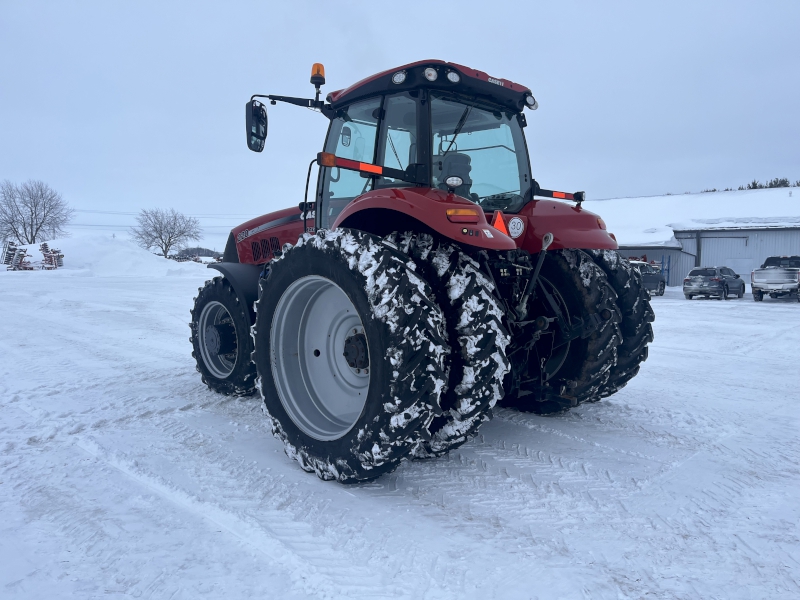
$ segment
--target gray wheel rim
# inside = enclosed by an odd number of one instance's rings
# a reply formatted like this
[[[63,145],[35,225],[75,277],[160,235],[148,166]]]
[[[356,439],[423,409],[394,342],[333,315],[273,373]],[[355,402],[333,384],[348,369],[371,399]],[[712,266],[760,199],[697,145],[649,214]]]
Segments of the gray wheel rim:
[[[344,356],[346,340],[356,338],[363,339],[365,331],[356,307],[340,287],[328,279],[318,276],[307,276],[294,281],[281,296],[273,317],[270,338],[270,359],[273,377],[281,404],[295,425],[312,438],[323,441],[339,439],[352,429],[364,409],[370,384],[369,353],[365,347],[366,361],[352,366]]]
[[[203,309],[200,316],[198,327],[199,345],[204,364],[214,377],[221,379],[227,378],[235,368],[238,344],[232,317],[224,305],[217,301],[211,301]],[[233,352],[225,352],[230,349],[230,340],[226,345],[219,335],[221,331],[233,336]]]

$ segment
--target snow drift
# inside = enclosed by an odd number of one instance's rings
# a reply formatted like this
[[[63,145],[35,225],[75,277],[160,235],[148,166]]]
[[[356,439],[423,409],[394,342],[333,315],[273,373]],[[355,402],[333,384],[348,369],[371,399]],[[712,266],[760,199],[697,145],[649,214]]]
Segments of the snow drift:
[[[48,241],[50,248],[58,248],[64,255],[64,267],[57,270],[44,273],[39,271],[14,274],[21,276],[39,275],[48,277],[59,276],[128,277],[195,276],[207,267],[202,264],[191,262],[180,263],[157,256],[130,241],[108,236],[85,235]],[[34,266],[43,259],[38,244],[23,246],[28,249],[29,259]]]

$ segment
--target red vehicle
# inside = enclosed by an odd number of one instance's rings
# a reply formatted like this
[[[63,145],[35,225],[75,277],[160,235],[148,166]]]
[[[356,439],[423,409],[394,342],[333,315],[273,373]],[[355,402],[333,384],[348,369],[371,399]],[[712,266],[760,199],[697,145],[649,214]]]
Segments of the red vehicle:
[[[204,382],[218,393],[240,395],[261,392],[276,435],[304,469],[343,482],[369,479],[393,469],[403,458],[439,456],[471,438],[497,402],[538,413],[554,412],[612,395],[636,374],[651,342],[653,314],[639,274],[622,258],[601,217],[582,208],[584,194],[543,190],[532,176],[525,137],[526,109],[538,108],[529,88],[460,65],[429,59],[379,73],[319,100],[325,70],[314,64],[311,81],[316,87],[315,99],[256,95],[245,105],[248,148],[262,152],[267,134],[267,108],[258,98],[316,109],[331,121],[324,147],[309,167],[305,200],[295,207],[257,217],[232,230],[221,262],[209,265],[223,274],[201,288],[192,311],[192,351]],[[312,200],[307,199],[313,164],[320,168]]]

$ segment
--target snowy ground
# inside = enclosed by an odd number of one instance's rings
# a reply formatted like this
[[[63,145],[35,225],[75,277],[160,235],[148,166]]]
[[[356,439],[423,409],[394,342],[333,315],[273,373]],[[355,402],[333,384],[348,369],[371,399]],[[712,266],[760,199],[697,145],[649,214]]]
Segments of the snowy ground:
[[[190,355],[188,320],[193,295],[210,272],[198,264],[180,265],[136,255],[136,277],[117,277],[121,245],[102,245],[107,264],[80,257],[80,249],[63,250],[75,268],[56,272],[0,273],[0,411],[0,595],[4,598],[126,597],[157,598],[657,598],[800,598],[800,397],[796,355],[800,342],[800,304],[795,301],[685,300],[677,289],[654,301],[656,342],[638,378],[611,399],[553,418],[500,410],[475,441],[439,460],[404,463],[397,471],[370,484],[349,486],[323,482],[299,469],[269,434],[257,399],[227,399],[209,392],[200,382]]]

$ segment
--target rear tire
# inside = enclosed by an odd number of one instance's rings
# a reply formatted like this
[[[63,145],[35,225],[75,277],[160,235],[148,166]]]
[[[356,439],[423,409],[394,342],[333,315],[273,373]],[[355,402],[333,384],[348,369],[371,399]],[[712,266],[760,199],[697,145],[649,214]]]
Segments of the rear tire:
[[[754,301],[759,302],[763,301],[763,292],[753,291],[753,293],[752,293]]]
[[[583,318],[593,313],[609,316],[585,339],[577,338],[569,342],[564,355],[558,357],[552,349],[551,335],[543,335],[530,351],[528,379],[522,382],[516,396],[507,397],[503,404],[539,414],[547,414],[564,410],[583,402],[593,402],[602,399],[612,369],[617,362],[617,349],[622,339],[619,325],[621,317],[617,302],[617,296],[604,273],[586,252],[572,248],[547,252],[541,273],[543,283],[555,291],[565,307],[568,319]],[[529,309],[529,318],[534,318],[543,313],[550,318],[549,308],[542,304],[541,294],[537,294],[537,299]]]
[[[639,372],[641,363],[648,358],[648,344],[653,341],[654,335],[651,323],[655,320],[655,314],[652,308],[640,273],[616,250],[593,250],[588,252],[604,272],[617,295],[617,302],[621,316],[620,328],[622,341],[617,350],[617,362],[612,368],[607,382],[602,390],[603,397],[610,396],[623,387]],[[694,295],[686,293],[686,298],[691,300]]]
[[[665,292],[665,284],[664,282],[660,282],[658,288],[657,295],[660,296],[664,296]]]
[[[413,452],[418,459],[440,455],[461,445],[473,437],[481,424],[492,417],[492,408],[503,396],[503,380],[510,367],[506,354],[511,337],[503,323],[504,311],[495,295],[495,285],[481,272],[480,265],[450,242],[435,240],[432,235],[407,233],[392,236],[401,251],[412,257],[420,273],[431,285],[437,302],[444,312],[448,342],[452,349],[448,363],[449,378],[447,389],[442,398],[443,414],[433,420],[430,429],[433,438]]]
[[[685,298],[688,300],[692,300],[694,296],[691,294],[685,294]]]
[[[287,455],[298,461],[301,467],[323,479],[353,482],[373,479],[396,468],[401,460],[431,437],[427,429],[436,414],[441,414],[440,397],[446,383],[445,362],[449,349],[445,340],[444,319],[427,283],[414,272],[414,264],[374,236],[357,231],[341,229],[302,235],[296,244],[271,263],[268,276],[262,281],[253,330],[258,383],[275,436],[283,442]]]
[[[232,396],[245,396],[255,393],[256,369],[251,359],[253,345],[250,333],[250,320],[246,308],[239,299],[228,281],[223,277],[216,277],[201,287],[190,312],[192,317],[190,341],[193,347],[192,355],[196,361],[196,368],[205,384],[215,392]]]
[[[728,288],[724,286],[721,295],[716,298],[719,300],[727,300],[729,299],[728,292]]]

